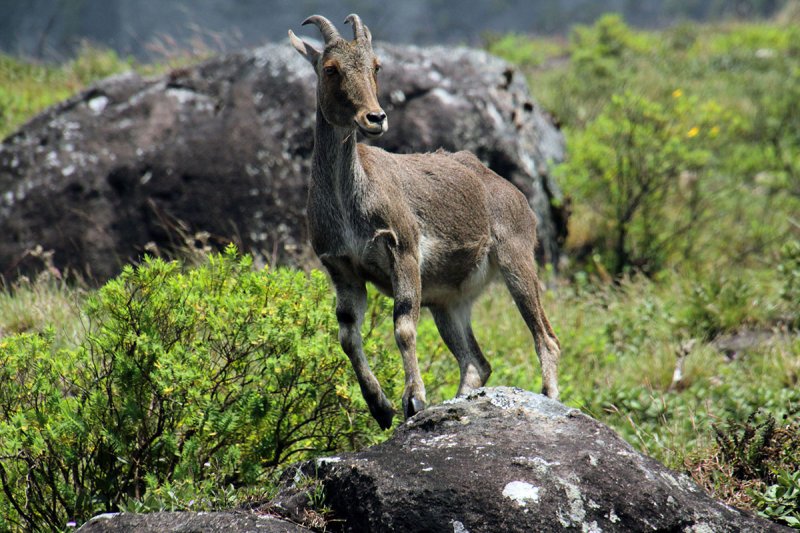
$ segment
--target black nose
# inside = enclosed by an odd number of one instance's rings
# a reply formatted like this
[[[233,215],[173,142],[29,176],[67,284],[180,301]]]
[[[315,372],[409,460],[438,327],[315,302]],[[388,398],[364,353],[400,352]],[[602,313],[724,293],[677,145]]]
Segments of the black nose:
[[[366,118],[370,123],[377,124],[381,124],[386,118],[385,112],[381,111],[374,111],[367,114]]]

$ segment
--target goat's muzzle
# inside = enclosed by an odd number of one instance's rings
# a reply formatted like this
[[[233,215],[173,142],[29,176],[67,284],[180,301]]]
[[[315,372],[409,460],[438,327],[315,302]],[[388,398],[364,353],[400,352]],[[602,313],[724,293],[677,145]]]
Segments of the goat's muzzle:
[[[379,137],[388,130],[388,119],[385,112],[379,108],[378,109],[369,111],[360,114],[356,120],[356,124],[360,132],[366,137],[372,139]]]

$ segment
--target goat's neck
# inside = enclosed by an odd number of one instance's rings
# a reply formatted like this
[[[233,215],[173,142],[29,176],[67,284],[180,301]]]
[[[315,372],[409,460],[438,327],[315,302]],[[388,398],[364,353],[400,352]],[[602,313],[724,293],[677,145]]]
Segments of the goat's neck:
[[[350,198],[359,193],[366,183],[366,176],[358,157],[356,141],[356,131],[334,126],[328,123],[319,109],[317,111],[313,160],[313,171],[312,178],[317,186],[336,195],[340,202],[344,203],[346,198]]]

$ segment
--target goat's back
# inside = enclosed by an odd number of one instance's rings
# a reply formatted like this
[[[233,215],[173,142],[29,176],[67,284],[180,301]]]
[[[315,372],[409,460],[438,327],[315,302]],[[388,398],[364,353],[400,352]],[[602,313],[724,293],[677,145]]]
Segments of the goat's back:
[[[535,218],[524,195],[512,184],[488,168],[473,153],[466,151],[452,153],[441,150],[432,153],[418,154],[393,154],[376,147],[359,145],[359,156],[367,175],[379,176],[380,181],[388,183],[392,196],[386,200],[394,203],[408,205],[414,217],[420,221],[422,232],[447,239],[474,240],[484,240],[483,237],[512,230],[529,233],[532,239],[535,229]]]

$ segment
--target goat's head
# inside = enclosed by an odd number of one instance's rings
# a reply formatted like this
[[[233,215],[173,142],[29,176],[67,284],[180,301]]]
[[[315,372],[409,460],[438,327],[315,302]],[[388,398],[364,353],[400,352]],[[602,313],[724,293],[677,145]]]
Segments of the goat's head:
[[[290,29],[289,34],[292,43],[299,53],[313,65],[318,77],[317,101],[319,107],[325,120],[332,125],[349,129],[357,129],[368,138],[377,138],[388,129],[388,120],[377,99],[378,87],[377,76],[381,66],[372,50],[371,35],[368,29],[357,15],[351,13],[345,21],[353,26],[354,38],[352,42],[344,40],[330,21],[324,17],[317,15],[309,17],[302,25],[314,24],[320,29],[325,41],[325,46],[322,52],[296,37]]]

